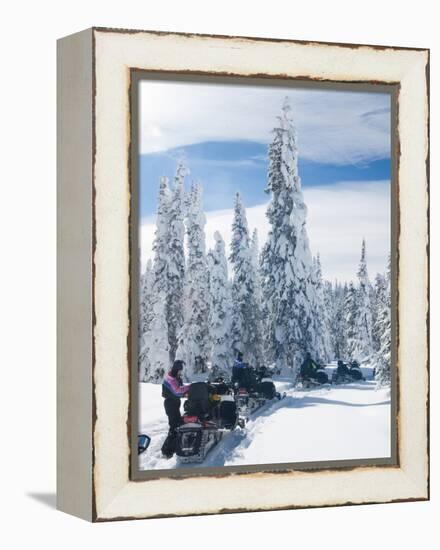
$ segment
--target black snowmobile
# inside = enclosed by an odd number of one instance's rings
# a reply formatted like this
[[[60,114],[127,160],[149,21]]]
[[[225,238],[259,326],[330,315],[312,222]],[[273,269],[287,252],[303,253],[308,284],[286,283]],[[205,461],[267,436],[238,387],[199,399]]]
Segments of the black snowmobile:
[[[348,367],[343,361],[339,360],[338,365],[336,369],[333,373],[332,380],[332,384],[344,384],[362,381],[365,379],[363,375],[358,362],[353,360]]]
[[[248,420],[250,415],[265,404],[268,401],[276,398],[281,400],[281,396],[277,391],[272,379],[270,371],[264,367],[255,370],[251,367],[246,365],[239,368],[233,366],[233,375],[232,380],[239,418],[240,425],[244,425]]]
[[[301,366],[299,375],[298,380],[298,386],[302,389],[311,389],[319,387],[325,385],[329,384],[329,378],[327,373],[324,367],[316,363],[311,358],[310,354],[307,354],[305,359]]]
[[[209,384],[204,381],[191,384],[187,399],[184,404],[183,424],[177,428],[177,438],[176,453],[182,463],[193,463],[202,462],[208,453],[221,439],[224,433],[232,430],[238,425],[238,416],[236,403],[227,384],[223,382]]]

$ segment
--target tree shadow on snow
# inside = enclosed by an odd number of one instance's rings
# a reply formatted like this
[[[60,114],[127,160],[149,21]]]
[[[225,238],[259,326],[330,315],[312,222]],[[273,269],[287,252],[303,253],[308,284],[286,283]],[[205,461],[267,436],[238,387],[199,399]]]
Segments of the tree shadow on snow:
[[[366,382],[358,383],[336,384],[331,386],[329,389],[336,390],[346,390],[375,391],[376,384],[374,382],[372,383],[368,381],[364,381]]]
[[[390,400],[383,401],[371,403],[354,403],[340,400],[328,399],[323,397],[311,396],[306,396],[303,398],[295,405],[299,408],[305,406],[328,405],[336,405],[352,407],[358,407],[362,408],[382,405],[386,405],[390,404]]]

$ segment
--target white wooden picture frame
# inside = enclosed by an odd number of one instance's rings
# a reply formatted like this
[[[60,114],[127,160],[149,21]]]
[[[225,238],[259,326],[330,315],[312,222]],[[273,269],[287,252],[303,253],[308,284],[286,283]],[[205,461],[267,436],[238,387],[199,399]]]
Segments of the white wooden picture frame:
[[[342,44],[93,28],[61,39],[58,44],[58,497],[58,509],[91,521],[143,518],[418,500],[429,499],[429,435],[428,430],[429,384],[428,214],[429,204],[429,50]],[[397,166],[393,228],[395,239],[395,358],[396,456],[392,463],[318,468],[256,469],[246,472],[204,473],[177,479],[171,474],[139,480],[133,471],[132,376],[134,330],[131,326],[132,189],[130,156],[131,132],[130,88],[135,71],[190,75],[275,79],[298,82],[371,84],[393,86],[396,92],[396,123],[393,152]]]

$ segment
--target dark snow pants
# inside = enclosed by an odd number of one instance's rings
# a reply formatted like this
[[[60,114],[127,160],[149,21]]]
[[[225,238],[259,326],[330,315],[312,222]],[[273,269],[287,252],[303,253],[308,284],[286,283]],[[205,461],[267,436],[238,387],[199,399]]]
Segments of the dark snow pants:
[[[180,399],[176,398],[165,398],[164,403],[165,411],[168,417],[169,425],[169,432],[164,442],[161,450],[163,455],[167,458],[171,458],[175,453],[177,441],[177,435],[176,430],[182,423],[182,418],[180,412]]]
[[[180,399],[176,398],[165,398],[164,405],[165,411],[168,417],[170,432],[174,431],[182,422],[182,418],[180,412]]]

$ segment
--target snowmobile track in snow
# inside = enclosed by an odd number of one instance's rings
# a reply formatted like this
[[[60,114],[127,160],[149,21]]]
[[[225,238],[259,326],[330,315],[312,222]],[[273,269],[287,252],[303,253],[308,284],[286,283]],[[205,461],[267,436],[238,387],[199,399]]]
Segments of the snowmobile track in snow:
[[[287,402],[287,396],[285,393],[281,399],[275,398],[271,400],[254,410],[249,416],[244,428],[237,427],[229,433],[224,433],[220,441],[215,446],[210,449],[202,463],[182,463],[177,457],[177,462],[178,466],[184,468],[198,466],[224,466],[225,464],[239,446],[246,444],[247,432],[247,426],[254,422],[259,418],[263,416],[268,416],[283,406],[283,403]]]

